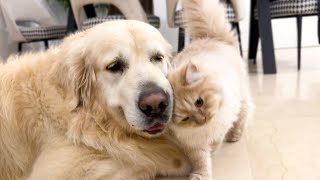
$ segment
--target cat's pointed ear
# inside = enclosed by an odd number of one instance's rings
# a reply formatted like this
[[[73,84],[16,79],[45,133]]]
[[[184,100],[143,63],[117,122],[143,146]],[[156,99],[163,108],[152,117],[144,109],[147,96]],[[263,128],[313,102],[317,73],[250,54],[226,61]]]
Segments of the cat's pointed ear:
[[[185,79],[187,84],[192,84],[196,82],[202,78],[202,74],[199,69],[198,65],[194,63],[189,63],[191,64],[188,64],[185,75]]]

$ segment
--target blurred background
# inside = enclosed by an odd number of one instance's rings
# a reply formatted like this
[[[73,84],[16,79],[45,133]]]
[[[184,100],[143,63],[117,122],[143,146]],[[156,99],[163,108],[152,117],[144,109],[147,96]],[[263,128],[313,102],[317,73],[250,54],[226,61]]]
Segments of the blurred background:
[[[213,172],[215,180],[320,180],[320,113],[319,109],[320,105],[320,20],[320,4],[318,0],[221,0],[225,5],[228,19],[238,39],[239,53],[247,64],[252,92],[256,106],[255,114],[244,136],[239,142],[231,144],[224,144],[218,153],[213,156]],[[84,30],[102,22],[123,19],[134,19],[146,22],[157,28],[172,45],[176,54],[188,45],[188,36],[184,30],[184,26],[182,14],[183,9],[180,4],[179,0],[0,0],[0,60],[4,62],[9,55],[20,54],[31,51],[36,52],[58,45],[64,37],[71,33]]]

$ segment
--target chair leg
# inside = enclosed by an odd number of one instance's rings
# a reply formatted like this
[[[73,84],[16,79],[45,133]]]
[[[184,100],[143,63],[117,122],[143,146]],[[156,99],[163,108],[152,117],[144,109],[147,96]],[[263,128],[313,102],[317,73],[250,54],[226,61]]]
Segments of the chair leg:
[[[240,29],[239,22],[237,22],[236,21],[235,26],[237,32],[239,47],[240,53],[243,58],[243,53],[241,39],[241,33]]]
[[[241,34],[239,24],[238,22],[231,22],[232,28],[232,29],[236,29],[238,39],[239,49],[241,56],[243,56],[242,50],[241,39]]]
[[[179,28],[178,41],[178,52],[179,52],[184,48],[185,42],[185,30],[183,28]]]
[[[84,6],[84,10],[87,17],[88,18],[96,17],[97,15],[93,4],[88,4]]]
[[[23,42],[19,42],[18,45],[18,53],[21,54],[22,52]]]
[[[47,50],[49,47],[48,40],[44,40],[45,49]]]
[[[301,38],[302,34],[302,16],[298,16],[297,19],[297,50],[298,62],[297,67],[298,65],[298,70],[300,70],[301,66],[301,40],[302,36]]]
[[[236,28],[236,22],[230,22],[233,30],[234,29]]]
[[[255,19],[254,10],[256,6],[256,2],[255,0],[251,0],[250,24],[249,37],[248,58],[249,60],[252,59],[254,60],[254,65],[256,62],[256,58],[258,46],[259,38],[259,28],[258,21]]]
[[[258,11],[259,23],[259,32],[261,39],[262,54],[263,64],[263,68],[264,74],[274,74],[276,73],[275,52],[274,53],[273,37],[271,21],[270,8],[270,1],[268,0],[258,0],[257,3]]]
[[[320,45],[320,1],[318,0],[318,39]]]
[[[318,15],[318,41],[320,45],[320,15]],[[320,3],[319,2],[319,4],[320,4]],[[319,7],[319,9],[320,9],[320,8]],[[320,13],[320,10],[319,11]]]
[[[76,24],[74,16],[71,5],[70,1],[68,1],[68,10],[67,25],[67,34],[70,34],[76,31],[78,28]]]

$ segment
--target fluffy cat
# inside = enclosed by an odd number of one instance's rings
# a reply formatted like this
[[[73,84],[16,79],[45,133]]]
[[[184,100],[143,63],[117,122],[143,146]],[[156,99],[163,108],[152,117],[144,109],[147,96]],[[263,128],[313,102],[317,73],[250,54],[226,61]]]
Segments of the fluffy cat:
[[[192,163],[194,169],[189,179],[204,179],[208,180],[212,179],[211,155],[211,151],[215,151],[227,135],[227,141],[235,141],[239,140],[244,129],[249,115],[252,109],[252,103],[245,63],[240,55],[236,44],[236,40],[229,23],[225,18],[225,10],[222,4],[217,0],[183,0],[184,13],[184,19],[186,23],[186,28],[192,40],[191,44],[187,47],[172,60],[173,68],[169,74],[169,79],[172,85],[175,96],[175,107],[173,119],[169,127],[169,131],[176,141],[182,147]]]

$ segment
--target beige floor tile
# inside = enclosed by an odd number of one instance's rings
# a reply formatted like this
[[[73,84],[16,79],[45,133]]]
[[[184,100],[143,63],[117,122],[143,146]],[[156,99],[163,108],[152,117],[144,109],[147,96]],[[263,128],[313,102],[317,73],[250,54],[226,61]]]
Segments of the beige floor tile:
[[[251,180],[251,171],[249,163],[248,155],[246,145],[246,141],[244,137],[242,140],[236,143],[225,143],[217,153],[217,154],[213,155],[213,170],[214,180]]]
[[[296,49],[280,50],[276,51],[278,73],[275,75],[263,75],[261,68],[261,58],[258,56],[257,66],[250,66],[251,72],[257,72],[250,75],[250,80],[253,94],[256,106],[255,114],[245,136],[240,142],[232,144],[225,144],[220,151],[214,158],[214,175],[217,180],[236,180],[240,179],[249,180],[320,180],[320,48],[304,48],[302,52],[302,70],[298,72],[296,66]]]

